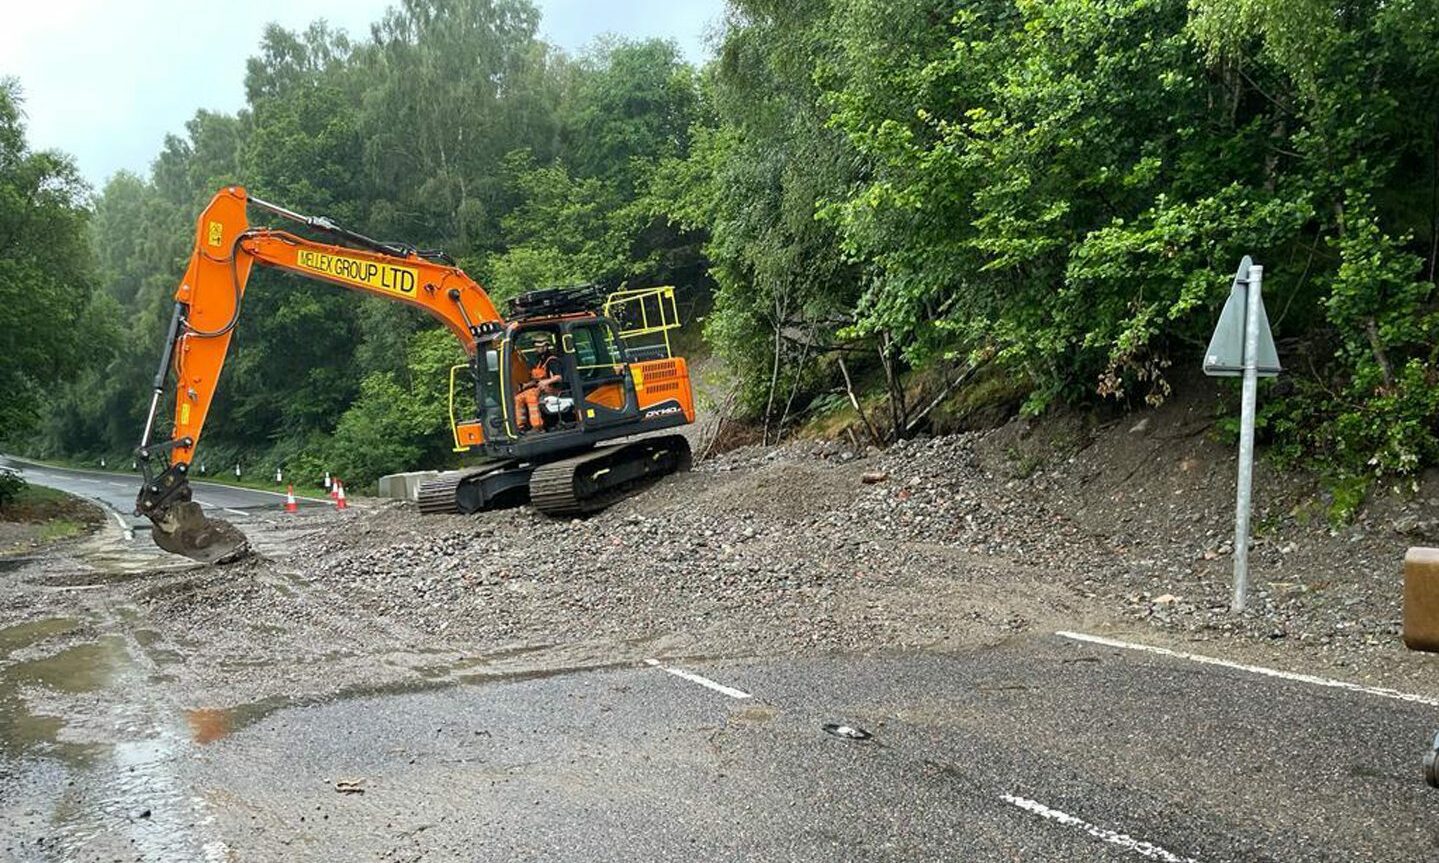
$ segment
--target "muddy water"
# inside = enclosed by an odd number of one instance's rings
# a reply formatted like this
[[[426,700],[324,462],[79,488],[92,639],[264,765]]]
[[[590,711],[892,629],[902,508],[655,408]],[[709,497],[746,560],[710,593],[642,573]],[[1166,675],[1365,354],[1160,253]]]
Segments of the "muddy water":
[[[54,859],[108,859],[117,852],[159,862],[222,859],[223,849],[209,848],[197,837],[193,826],[207,818],[205,801],[190,795],[175,773],[193,744],[176,726],[177,717],[149,685],[152,663],[132,637],[113,632],[82,640],[79,636],[96,628],[115,629],[116,619],[83,622],[73,617],[35,620],[0,631],[0,763],[21,765],[21,778],[29,776],[35,788],[17,783],[17,800],[0,799],[1,834],[13,831],[37,850],[62,854]],[[44,812],[44,818],[20,824],[17,809],[25,813]]]
[[[132,580],[151,576],[167,563],[148,550],[134,547],[115,530],[74,544],[51,560],[10,560],[1,572],[10,591],[53,598],[34,607],[72,607],[67,615],[39,616],[0,629],[0,859],[196,861],[224,859],[225,849],[200,840],[196,827],[209,817],[205,801],[193,796],[176,772],[193,747],[181,716],[159,687],[158,667],[184,658],[162,645],[159,633],[143,628],[144,613],[113,590]],[[54,597],[74,597],[74,601],[54,602]]]
[[[11,657],[33,651],[39,643],[75,630],[79,622],[71,618],[40,619],[0,630],[0,654],[6,661],[0,668],[0,752],[13,756],[39,752],[82,763],[95,753],[92,747],[60,739],[63,717],[29,709],[23,694],[38,687],[71,694],[90,692],[102,685],[108,675],[109,649],[101,643],[76,645],[43,658],[9,662]]]

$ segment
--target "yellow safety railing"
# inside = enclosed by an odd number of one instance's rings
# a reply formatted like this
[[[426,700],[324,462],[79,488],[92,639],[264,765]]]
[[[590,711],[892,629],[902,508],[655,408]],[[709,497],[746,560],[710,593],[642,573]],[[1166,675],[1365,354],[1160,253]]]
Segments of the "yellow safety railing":
[[[498,360],[499,388],[497,399],[500,404],[506,436],[512,440],[516,438],[511,420],[509,399],[505,397],[507,368],[509,364],[506,359],[508,355],[510,340],[507,336],[496,345],[497,356]]]
[[[672,356],[669,332],[680,326],[673,285],[647,288],[625,289],[609,293],[604,308],[605,315],[621,325],[620,339],[627,341],[650,336],[661,336],[666,358]],[[637,317],[639,326],[625,326],[634,323]]]

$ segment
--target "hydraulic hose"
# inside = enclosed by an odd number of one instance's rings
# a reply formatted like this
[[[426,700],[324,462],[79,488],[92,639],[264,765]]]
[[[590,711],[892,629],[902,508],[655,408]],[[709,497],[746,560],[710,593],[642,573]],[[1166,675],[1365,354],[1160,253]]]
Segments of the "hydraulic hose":
[[[241,243],[251,235],[251,231],[245,231],[237,236],[231,248],[228,260],[234,296],[234,310],[230,319],[222,328],[212,331],[205,331],[197,329],[186,320],[185,327],[192,334],[200,338],[215,338],[229,334],[237,324],[240,315],[243,293],[238,272],[238,253]]]

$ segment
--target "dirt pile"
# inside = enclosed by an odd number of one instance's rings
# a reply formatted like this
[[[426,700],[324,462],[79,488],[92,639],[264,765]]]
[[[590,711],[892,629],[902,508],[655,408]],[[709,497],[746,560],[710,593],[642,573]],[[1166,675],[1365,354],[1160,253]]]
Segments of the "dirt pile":
[[[351,530],[315,538],[305,573],[379,614],[399,618],[421,629],[480,640],[558,643],[580,640],[680,639],[684,650],[708,653],[811,647],[860,649],[995,639],[1026,625],[1037,615],[1070,608],[1070,593],[1001,562],[977,559],[953,543],[933,540],[922,527],[929,516],[886,515],[894,484],[864,485],[861,474],[878,462],[823,444],[806,444],[765,451],[745,451],[708,462],[688,476],[674,477],[590,519],[556,523],[525,508],[470,517],[422,517],[409,506],[392,504],[361,515]],[[908,532],[891,531],[885,523],[906,518],[914,523]],[[1035,596],[1047,598],[1041,613],[1033,608]]]
[[[813,647],[860,649],[986,640],[1057,620],[1126,618],[1189,633],[1301,641],[1343,663],[1352,650],[1397,650],[1400,562],[1406,545],[1435,522],[1439,499],[1382,496],[1349,528],[1331,529],[1315,482],[1259,466],[1251,610],[1239,618],[1229,613],[1234,465],[1229,448],[1214,442],[1208,414],[1182,405],[1103,426],[1074,419],[1049,422],[1034,433],[1020,421],[994,431],[903,442],[886,451],[858,453],[828,441],[735,450],[585,521],[553,522],[526,508],[471,517],[423,518],[410,507],[391,503],[357,516],[350,530],[316,535],[304,553],[303,573],[375,613],[427,632],[478,640],[556,643],[589,639],[641,641],[683,633],[687,648],[702,652]]]

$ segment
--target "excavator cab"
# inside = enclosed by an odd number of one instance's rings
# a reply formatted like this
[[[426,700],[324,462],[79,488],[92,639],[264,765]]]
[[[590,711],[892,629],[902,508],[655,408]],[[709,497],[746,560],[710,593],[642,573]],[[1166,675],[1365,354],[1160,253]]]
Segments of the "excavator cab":
[[[510,324],[501,336],[483,345],[474,358],[471,369],[479,415],[476,419],[453,423],[458,450],[484,442],[499,455],[512,455],[513,447],[521,447],[527,454],[593,445],[593,433],[610,425],[637,421],[641,412],[630,358],[612,320],[590,314]],[[541,345],[551,345],[559,366],[561,381],[538,399],[544,428],[524,433],[515,411],[515,396],[531,379],[531,370],[541,362]],[[451,404],[459,400],[457,380],[452,380]]]
[[[583,451],[604,440],[693,421],[693,400],[684,361],[669,354],[668,331],[676,326],[672,286],[601,294],[595,288],[546,289],[523,295],[510,303],[511,321],[477,348],[470,365],[477,417],[460,420],[453,407],[465,400],[458,377],[452,375],[450,396],[452,429],[456,452],[477,448],[493,458],[534,458]],[[550,344],[560,362],[562,382],[540,400],[543,429],[523,433],[515,413],[515,396],[530,379],[530,370],[540,361],[539,344]],[[626,328],[608,313],[625,309],[633,311],[636,325]],[[644,310],[645,301],[662,310],[651,318]]]
[[[616,441],[684,426],[694,420],[693,394],[685,359],[671,355],[667,332],[675,326],[672,286],[602,296],[593,289],[551,289],[522,296],[510,305],[510,322],[475,353],[472,369],[478,417],[462,421],[451,415],[456,451],[475,451],[488,459],[482,466],[447,473],[421,486],[419,502],[422,513],[471,512],[524,498],[549,515],[568,516],[592,512],[653,477],[688,468],[691,453],[683,435],[655,435],[623,444]],[[544,430],[521,432],[515,413],[515,396],[538,361],[537,342],[556,344],[563,382],[540,404]],[[647,318],[639,304],[647,300],[659,310]],[[463,399],[452,376],[451,405]],[[635,312],[611,318],[609,311],[626,306]]]

